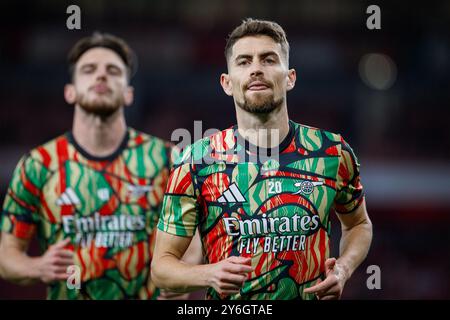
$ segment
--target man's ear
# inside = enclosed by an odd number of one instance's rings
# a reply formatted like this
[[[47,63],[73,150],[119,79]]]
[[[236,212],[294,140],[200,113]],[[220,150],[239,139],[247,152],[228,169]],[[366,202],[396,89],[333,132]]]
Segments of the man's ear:
[[[222,73],[220,77],[220,83],[224,91],[228,96],[232,96],[233,91],[232,90],[232,84],[230,78],[228,74]]]
[[[128,86],[125,91],[124,94],[124,100],[125,106],[128,106],[132,104],[134,100],[134,88],[132,86]]]
[[[287,91],[289,91],[293,89],[295,87],[296,79],[297,78],[295,69],[290,69],[288,70],[287,83]]]
[[[76,93],[75,86],[72,84],[66,84],[64,87],[64,97],[66,102],[71,105],[76,103]]]

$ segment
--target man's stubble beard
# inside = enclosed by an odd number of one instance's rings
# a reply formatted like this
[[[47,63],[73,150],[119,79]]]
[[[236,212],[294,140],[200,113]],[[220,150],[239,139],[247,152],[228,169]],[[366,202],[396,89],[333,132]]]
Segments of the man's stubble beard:
[[[76,102],[85,112],[97,115],[102,117],[106,117],[110,116],[119,110],[123,105],[124,107],[125,102],[122,95],[113,96],[113,99],[89,99],[83,94],[79,93],[77,96],[77,100]]]
[[[267,97],[262,99],[255,99],[256,101],[251,102],[245,95],[243,101],[236,101],[236,104],[242,109],[250,113],[259,114],[268,114],[281,107],[284,101],[284,98],[282,98],[275,100],[273,94]]]

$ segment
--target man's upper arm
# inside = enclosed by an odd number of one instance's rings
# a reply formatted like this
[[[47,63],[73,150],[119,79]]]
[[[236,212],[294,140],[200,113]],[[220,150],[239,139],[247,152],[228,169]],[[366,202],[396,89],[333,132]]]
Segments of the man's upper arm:
[[[205,261],[204,260],[202,245],[199,231],[197,230],[196,234],[195,234],[190,243],[190,244],[183,257],[182,260],[190,264],[201,264]]]
[[[360,180],[359,162],[353,150],[347,142],[341,137],[341,150],[339,162],[339,167],[337,177],[337,192],[334,203],[338,219],[340,220],[343,230],[347,230],[359,224],[369,221],[368,213],[367,213],[363,186]]]
[[[42,177],[46,175],[47,171],[41,164],[34,160],[29,155],[20,160],[13,174],[3,205],[3,209],[0,218],[0,228],[3,232],[11,234],[18,238],[25,239],[31,239],[35,233],[37,224],[39,217],[40,196],[42,184]]]
[[[197,198],[194,180],[190,163],[184,163],[172,169],[168,182],[164,197],[159,221],[158,225],[158,229],[169,234],[185,237],[190,237],[194,236],[199,220],[197,209],[198,210]]]
[[[336,178],[336,195],[334,201],[334,205],[335,209],[338,214],[353,214],[362,204],[364,200],[364,191],[360,179],[359,167],[360,167],[358,160],[352,149],[345,140],[341,137],[341,150],[339,160],[339,165]]]
[[[173,256],[181,260],[183,256],[188,248],[190,243],[191,243],[192,237],[186,237],[170,234],[160,230],[158,230],[156,235],[155,252],[155,259],[160,258],[168,255]]]
[[[355,226],[365,222],[369,221],[369,217],[366,209],[366,205],[364,199],[361,204],[350,214],[341,214],[337,213],[337,216],[341,223],[342,229],[343,230],[348,230]]]

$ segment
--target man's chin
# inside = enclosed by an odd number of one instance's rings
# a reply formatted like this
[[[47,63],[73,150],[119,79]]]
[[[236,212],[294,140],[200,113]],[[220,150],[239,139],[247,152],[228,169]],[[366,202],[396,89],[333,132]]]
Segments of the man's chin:
[[[256,99],[248,99],[243,103],[238,103],[239,107],[248,112],[258,114],[267,114],[272,112],[280,107],[282,103],[282,101],[275,101],[271,99],[260,99],[262,100]]]
[[[272,112],[272,111],[276,109],[276,107],[269,105],[261,105],[263,106],[257,105],[245,105],[241,108],[248,112],[256,114],[268,114]]]
[[[80,105],[81,108],[86,112],[95,115],[103,117],[107,117],[110,116],[119,110],[120,108],[119,106],[105,105]]]

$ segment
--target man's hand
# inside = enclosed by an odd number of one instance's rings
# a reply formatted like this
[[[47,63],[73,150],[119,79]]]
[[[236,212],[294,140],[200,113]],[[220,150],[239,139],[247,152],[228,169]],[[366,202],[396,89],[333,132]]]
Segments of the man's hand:
[[[223,296],[238,293],[244,283],[248,277],[248,273],[255,271],[251,264],[251,258],[233,256],[212,264],[199,264],[199,265],[187,263],[181,260],[187,249],[190,243],[192,238],[172,235],[168,233],[158,230],[156,236],[156,240],[153,258],[151,268],[152,279],[155,286],[169,291],[186,292],[205,289],[211,287],[219,294]]]
[[[74,265],[74,253],[71,251],[63,248],[70,243],[70,239],[67,238],[60,242],[50,246],[46,252],[41,257],[36,258],[35,262],[31,267],[35,268],[39,279],[43,282],[47,284],[57,281],[65,280],[71,275],[67,273],[67,267]]]
[[[342,294],[345,283],[348,277],[343,267],[338,263],[337,263],[335,258],[330,258],[325,261],[325,272],[326,276],[325,280],[318,279],[317,283],[313,286],[304,290],[304,293],[314,293],[319,300],[335,300],[340,299]]]
[[[233,256],[214,264],[211,264],[209,272],[210,276],[208,280],[210,286],[223,297],[231,294],[238,293],[244,282],[247,278],[247,273],[254,271],[254,269],[251,265],[251,258],[246,258]]]

